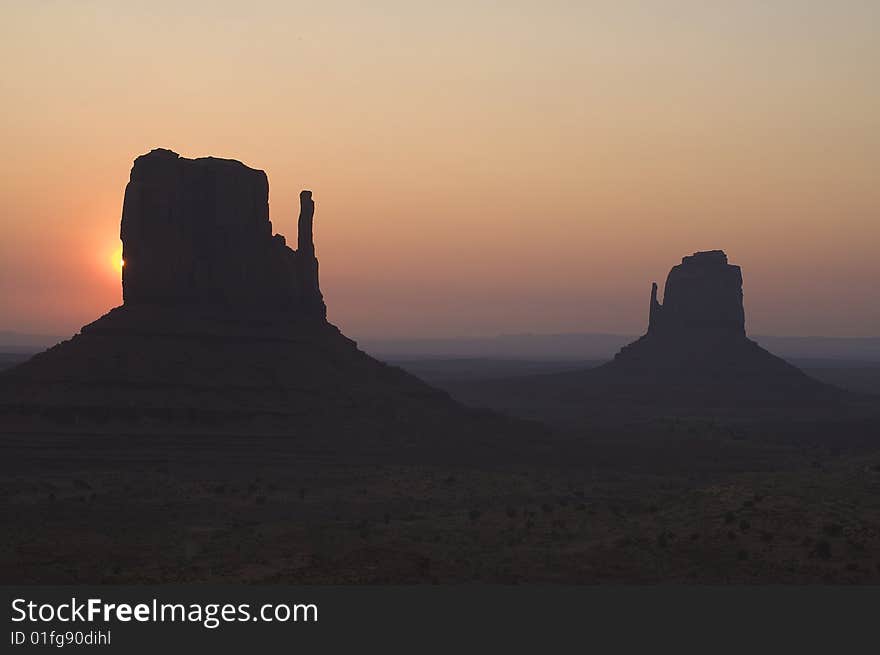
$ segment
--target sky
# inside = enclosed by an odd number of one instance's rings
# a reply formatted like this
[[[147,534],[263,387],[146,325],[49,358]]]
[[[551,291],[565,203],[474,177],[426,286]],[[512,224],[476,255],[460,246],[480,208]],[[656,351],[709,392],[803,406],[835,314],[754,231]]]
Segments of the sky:
[[[267,171],[275,231],[294,237],[300,189],[312,189],[316,201],[315,236],[329,318],[352,337],[478,336],[505,333],[612,332],[634,334],[645,330],[650,287],[687,253],[719,248],[743,268],[747,329],[757,335],[880,336],[880,37],[880,4],[874,0],[708,2],[693,0],[538,1],[162,2],[0,0],[0,143],[0,329],[68,335],[121,302],[118,235],[124,189],[134,157],[159,146],[188,157],[226,156]]]

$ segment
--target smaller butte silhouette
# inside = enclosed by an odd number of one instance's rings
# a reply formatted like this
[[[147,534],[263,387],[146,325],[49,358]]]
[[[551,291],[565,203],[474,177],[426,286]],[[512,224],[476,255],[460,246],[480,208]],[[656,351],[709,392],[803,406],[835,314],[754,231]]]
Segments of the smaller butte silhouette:
[[[800,406],[834,396],[836,390],[811,378],[794,366],[767,351],[746,336],[742,273],[740,267],[729,263],[723,250],[700,251],[688,256],[670,270],[665,284],[662,305],[657,299],[657,283],[652,284],[647,333],[622,349],[611,361],[595,370],[597,380],[626,394],[626,388],[638,402],[697,407]]]
[[[8,420],[44,420],[74,424],[126,422],[126,426],[178,423],[224,427],[258,420],[260,428],[313,432],[318,438],[364,440],[368,433],[392,443],[398,437],[412,441],[427,433],[426,424],[441,433],[451,420],[456,434],[467,412],[445,395],[405,372],[372,359],[326,320],[326,308],[320,288],[313,228],[315,207],[310,190],[301,192],[297,250],[290,249],[282,235],[274,234],[269,215],[267,174],[233,160],[213,158],[186,159],[167,149],[156,149],[136,159],[125,192],[121,225],[123,248],[123,304],[82,328],[79,334],[0,375],[0,416]]]
[[[658,284],[652,284],[647,333],[638,340],[624,347],[604,369],[610,373],[629,373],[661,378],[715,375],[722,382],[743,374],[767,374],[773,376],[792,376],[796,379],[807,378],[799,370],[763,349],[746,336],[741,267],[729,263],[726,254],[719,249],[687,255],[669,272],[664,289],[663,305],[657,299]]]
[[[849,397],[846,393],[811,378],[791,364],[761,348],[746,336],[741,267],[730,264],[723,250],[711,250],[688,255],[668,273],[661,305],[656,282],[651,290],[647,331],[642,337],[622,348],[610,362],[591,369],[497,381],[483,381],[478,385],[457,385],[454,395],[469,403],[485,405],[520,416],[568,422],[591,418],[611,418],[616,421],[640,416],[762,414],[795,409],[832,407]]]

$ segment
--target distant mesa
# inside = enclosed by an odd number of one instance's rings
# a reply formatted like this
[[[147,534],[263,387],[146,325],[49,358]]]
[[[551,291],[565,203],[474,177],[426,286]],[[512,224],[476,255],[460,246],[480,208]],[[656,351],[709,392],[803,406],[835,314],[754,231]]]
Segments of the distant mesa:
[[[657,283],[652,284],[648,334],[695,337],[699,338],[709,335],[740,337],[745,336],[745,318],[743,304],[741,267],[729,264],[725,254],[721,249],[696,253],[682,258],[682,262],[671,270],[666,281],[663,306],[657,301]]]
[[[612,361],[596,370],[598,374],[617,380],[649,380],[676,388],[677,383],[690,382],[694,399],[720,392],[715,401],[739,402],[747,397],[760,402],[762,393],[767,401],[796,400],[801,392],[825,387],[790,364],[765,350],[746,336],[742,273],[740,267],[729,263],[726,254],[721,250],[699,252],[683,257],[681,262],[670,270],[665,285],[662,305],[657,299],[657,283],[652,284],[647,333],[638,340],[622,348]]]
[[[741,267],[729,263],[723,250],[710,250],[686,256],[668,274],[661,304],[656,283],[651,286],[647,333],[621,349],[612,360],[595,368],[514,379],[456,384],[452,394],[467,403],[483,405],[524,417],[567,422],[591,419],[623,420],[662,416],[790,414],[793,409],[833,407],[846,400],[846,393],[813,379],[794,366],[767,351],[746,336]]]

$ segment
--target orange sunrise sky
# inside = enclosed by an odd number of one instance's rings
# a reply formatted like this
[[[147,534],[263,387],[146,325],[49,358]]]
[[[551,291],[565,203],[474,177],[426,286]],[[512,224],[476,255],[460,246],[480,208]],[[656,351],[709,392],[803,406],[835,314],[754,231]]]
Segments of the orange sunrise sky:
[[[313,189],[316,204],[316,242],[329,318],[352,337],[485,335],[520,332],[644,332],[651,281],[662,283],[670,267],[695,250],[721,248],[743,269],[748,331],[754,334],[880,336],[880,38],[880,2],[849,0],[570,2],[113,2],[26,0],[0,4],[0,83],[3,151],[0,166],[0,329],[68,335],[121,302],[118,235],[124,189],[134,157],[158,146],[186,155],[237,158],[269,175],[271,216],[276,231],[294,237],[299,189]]]

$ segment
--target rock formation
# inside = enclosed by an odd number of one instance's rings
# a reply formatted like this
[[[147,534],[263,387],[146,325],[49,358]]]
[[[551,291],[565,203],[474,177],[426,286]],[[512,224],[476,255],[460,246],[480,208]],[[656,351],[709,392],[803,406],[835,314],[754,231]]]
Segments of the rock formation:
[[[297,250],[288,247],[283,236],[271,232],[266,174],[236,161],[212,158],[186,159],[169,150],[157,149],[136,159],[125,192],[121,224],[124,253],[123,304],[83,328],[79,334],[0,375],[0,420],[75,421],[90,425],[124,421],[127,428],[170,421],[196,426],[227,426],[258,421],[262,428],[314,432],[315,438],[365,440],[371,434],[386,445],[397,439],[416,440],[431,432],[450,435],[471,422],[466,412],[447,396],[401,370],[373,360],[326,320],[312,230],[315,207],[310,190],[301,192]]]
[[[639,418],[676,415],[717,415],[752,416],[781,413],[790,417],[792,408],[801,416],[807,408],[823,411],[847,401],[845,393],[810,378],[794,366],[768,352],[746,336],[741,269],[728,263],[725,252],[716,250],[685,256],[668,274],[662,305],[657,298],[658,284],[652,284],[647,334],[622,348],[611,361],[592,369],[456,385],[454,395],[467,403],[484,405],[527,418],[576,423],[587,418],[619,423]]]
[[[312,233],[314,206],[310,191],[302,191],[298,250],[289,249],[282,235],[273,236],[269,212],[267,175],[262,171],[252,169],[237,161],[213,158],[186,159],[169,150],[157,149],[136,159],[125,192],[121,228],[123,247],[123,299],[125,305],[200,305],[233,310],[283,311],[325,319],[326,310],[318,283],[318,268]]]
[[[683,257],[681,264],[674,266],[667,277],[662,305],[657,298],[657,283],[652,284],[647,332],[644,336],[623,348],[615,357],[608,368],[640,370],[643,375],[685,376],[701,371],[713,371],[721,376],[744,370],[765,370],[769,367],[797,371],[782,360],[765,351],[746,337],[741,268],[728,263],[725,252],[713,249]]]
[[[682,258],[682,263],[672,268],[666,281],[663,306],[657,300],[657,283],[652,284],[648,334],[663,334],[673,336],[701,336],[710,334],[745,337],[745,319],[743,306],[742,277],[740,267],[729,264],[723,250],[703,251]]]
[[[599,377],[612,384],[638,384],[644,392],[663,402],[674,396],[675,402],[700,406],[709,405],[798,404],[830,390],[790,364],[766,351],[746,336],[741,267],[729,263],[723,250],[711,250],[683,257],[681,264],[672,267],[665,284],[663,303],[658,302],[656,282],[652,286],[647,334],[620,350],[614,360],[596,370]]]

